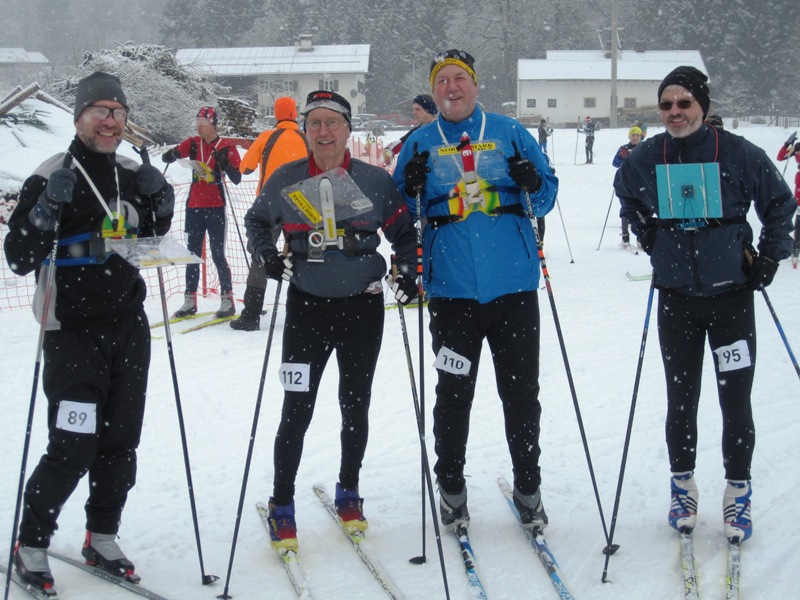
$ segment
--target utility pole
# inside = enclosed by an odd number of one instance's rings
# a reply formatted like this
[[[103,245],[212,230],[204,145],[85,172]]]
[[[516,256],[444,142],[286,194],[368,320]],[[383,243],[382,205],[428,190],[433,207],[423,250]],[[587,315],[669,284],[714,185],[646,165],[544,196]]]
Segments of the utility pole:
[[[611,44],[611,60],[610,105],[610,128],[618,128],[617,116],[618,99],[617,92],[617,69],[618,47],[618,0],[612,0]]]

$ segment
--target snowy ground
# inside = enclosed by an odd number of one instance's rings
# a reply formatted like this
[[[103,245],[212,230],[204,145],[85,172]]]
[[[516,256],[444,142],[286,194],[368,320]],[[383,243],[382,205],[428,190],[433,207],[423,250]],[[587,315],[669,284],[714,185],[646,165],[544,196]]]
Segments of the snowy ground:
[[[120,540],[147,586],[172,599],[214,598],[224,590],[234,524],[268,334],[233,332],[226,325],[182,336],[175,326],[173,343],[201,534],[205,572],[222,577],[213,587],[202,587],[166,341],[154,339],[148,409],[139,456],[139,477],[124,514]],[[613,152],[627,139],[625,130],[600,130],[597,135],[594,165],[582,165],[583,137],[570,130],[557,130],[551,144],[560,183],[559,208],[547,218],[546,255],[556,304],[608,527],[613,507],[648,296],[649,283],[629,281],[624,273],[649,274],[648,259],[620,250],[616,201],[598,251],[611,193]],[[547,536],[574,597],[601,600],[677,599],[682,593],[677,536],[666,524],[669,474],[663,432],[665,397],[654,319],[650,328],[614,542],[622,546],[610,562],[609,583],[601,583],[605,542],[547,293],[542,291],[542,457],[544,501],[551,521]],[[397,310],[388,311],[371,412],[371,438],[360,483],[375,553],[409,599],[445,598],[437,549],[428,512],[425,566],[412,565],[407,560],[422,553],[419,445]],[[798,479],[798,379],[764,301],[756,299],[759,334],[758,369],[752,398],[759,437],[753,467],[755,536],[743,547],[743,599],[796,597],[798,522],[792,515],[800,490]],[[497,475],[512,476],[488,351],[484,354],[473,413],[467,465],[472,539],[489,597],[503,599],[558,597],[497,488]],[[332,491],[338,468],[338,417],[335,368],[330,364],[314,421],[307,436],[296,500],[301,559],[316,598],[363,600],[385,597],[312,493],[311,484],[322,482]],[[239,600],[292,598],[294,594],[253,507],[257,500],[266,500],[271,491],[272,444],[283,396],[277,379],[284,314],[279,308],[229,592]],[[0,532],[9,546],[39,328],[27,310],[2,312],[4,409],[0,412],[0,479]],[[695,535],[702,598],[722,599],[724,564],[721,499],[724,482],[719,448],[720,424],[710,359],[708,355],[700,413],[701,433],[697,478],[700,488],[700,522]],[[800,313],[797,308],[800,274],[785,261],[768,292],[795,352],[800,350]],[[52,565],[61,598],[90,600],[126,598],[129,594],[54,561]],[[87,490],[83,482],[63,511],[53,548],[77,557],[83,537],[83,499]],[[66,147],[72,132],[68,116],[59,136],[41,136],[41,145],[14,154],[13,170],[31,171],[43,158]],[[471,598],[454,538],[446,533],[442,540],[451,599]],[[46,444],[45,397],[38,393],[28,469],[33,467]],[[774,156],[790,131],[761,127],[738,130]],[[426,414],[429,433],[435,383],[426,321],[424,348]],[[419,373],[416,309],[407,311],[415,371]],[[150,300],[147,308],[153,322],[161,320],[160,303]],[[9,150],[3,147],[3,171]],[[25,597],[12,587],[12,598]],[[433,457],[432,434],[427,445]]]

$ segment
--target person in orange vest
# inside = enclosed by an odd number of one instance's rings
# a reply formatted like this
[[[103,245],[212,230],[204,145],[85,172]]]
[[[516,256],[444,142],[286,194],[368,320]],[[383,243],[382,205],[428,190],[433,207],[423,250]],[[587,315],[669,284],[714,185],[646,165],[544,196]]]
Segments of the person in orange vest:
[[[290,97],[280,97],[275,100],[274,112],[277,123],[275,129],[267,130],[261,133],[247,151],[240,164],[240,171],[247,176],[258,168],[260,172],[257,195],[260,193],[265,183],[277,168],[292,161],[307,157],[309,153],[308,144],[305,134],[301,131],[296,121],[298,115],[295,100]],[[240,317],[229,322],[231,329],[242,331],[257,331],[260,327],[260,316],[264,305],[267,283],[266,273],[254,258],[251,262],[243,298],[244,306]],[[275,243],[280,235],[280,230],[276,230]]]

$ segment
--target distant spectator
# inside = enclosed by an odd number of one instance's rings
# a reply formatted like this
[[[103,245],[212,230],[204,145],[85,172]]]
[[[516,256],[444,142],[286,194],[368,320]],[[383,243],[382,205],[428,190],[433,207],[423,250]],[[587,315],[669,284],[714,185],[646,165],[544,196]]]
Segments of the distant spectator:
[[[547,140],[550,135],[552,135],[553,129],[545,119],[541,119],[540,123],[538,127],[538,141],[541,149],[543,153],[547,155]],[[549,154],[548,157],[549,160]]]
[[[596,125],[595,124],[590,116],[586,116],[584,125],[578,128],[578,132],[585,134],[586,138],[585,142],[586,164],[593,164],[593,148]]]
[[[437,115],[437,107],[430,94],[420,94],[413,99],[412,106],[412,115],[416,123],[408,132],[399,139],[387,145],[384,149],[384,158],[387,165],[391,163],[393,157],[399,153],[405,140],[417,129],[422,126],[433,121]]]

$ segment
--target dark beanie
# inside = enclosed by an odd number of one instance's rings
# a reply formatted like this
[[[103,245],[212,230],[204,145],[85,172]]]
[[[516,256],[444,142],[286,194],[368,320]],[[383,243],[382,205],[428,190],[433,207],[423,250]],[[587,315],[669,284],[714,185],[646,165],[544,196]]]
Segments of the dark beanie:
[[[707,114],[710,106],[709,89],[707,85],[708,77],[703,73],[694,67],[688,66],[679,66],[669,73],[663,80],[658,89],[658,101],[660,102],[662,93],[665,88],[671,85],[677,85],[689,90],[702,108],[704,118]]]
[[[100,100],[114,101],[118,102],[128,109],[127,99],[122,89],[120,81],[117,77],[101,71],[97,71],[79,80],[76,91],[76,95],[74,111],[74,120],[77,121],[85,108],[90,105]]]
[[[413,103],[418,105],[429,114],[433,115],[437,115],[437,108],[435,103],[430,95],[426,94],[421,94],[414,97]]]

